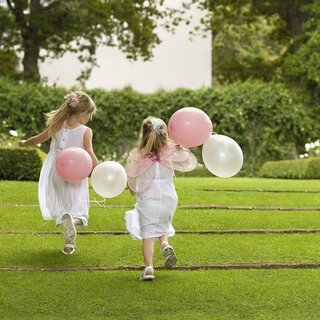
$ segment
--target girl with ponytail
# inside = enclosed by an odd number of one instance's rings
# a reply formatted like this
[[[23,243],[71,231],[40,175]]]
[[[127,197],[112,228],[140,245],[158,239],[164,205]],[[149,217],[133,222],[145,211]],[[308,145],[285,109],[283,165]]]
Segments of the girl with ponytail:
[[[75,251],[76,227],[78,225],[86,226],[88,223],[89,199],[88,178],[72,183],[62,180],[57,174],[55,165],[55,161],[60,152],[65,149],[71,147],[79,147],[84,149],[90,154],[94,168],[99,163],[93,150],[92,141],[92,130],[85,125],[92,117],[96,110],[96,106],[90,97],[86,93],[79,91],[69,93],[65,96],[65,100],[59,109],[52,111],[47,114],[46,130],[41,133],[26,140],[20,141],[20,146],[26,147],[38,144],[51,139],[50,150],[42,167],[39,180],[38,191],[38,196],[41,212],[44,220],[55,220],[57,225],[63,223],[65,243],[62,249],[63,254],[70,255]]]

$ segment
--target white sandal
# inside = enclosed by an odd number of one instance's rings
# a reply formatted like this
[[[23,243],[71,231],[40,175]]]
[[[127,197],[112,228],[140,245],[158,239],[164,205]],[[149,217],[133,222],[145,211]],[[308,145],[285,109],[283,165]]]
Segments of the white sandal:
[[[168,244],[168,242],[167,241],[163,241],[161,244],[161,250],[165,260],[164,263],[166,268],[169,268],[173,266],[177,263],[177,258],[172,246]],[[163,246],[164,243],[164,248],[162,248]]]
[[[68,243],[72,243],[75,241],[76,237],[76,228],[74,224],[73,220],[70,214],[64,214],[62,218],[62,223],[64,227],[64,234],[65,242]]]
[[[67,245],[66,243],[62,249],[62,253],[66,255],[72,255],[75,251],[75,244],[69,243],[67,243]],[[66,248],[70,248],[73,249],[69,252],[66,252],[64,249]]]
[[[154,272],[154,268],[151,266],[146,266],[140,278],[140,280],[147,281],[153,280],[155,279]],[[148,270],[152,271],[152,274],[147,274],[147,271],[150,271]]]

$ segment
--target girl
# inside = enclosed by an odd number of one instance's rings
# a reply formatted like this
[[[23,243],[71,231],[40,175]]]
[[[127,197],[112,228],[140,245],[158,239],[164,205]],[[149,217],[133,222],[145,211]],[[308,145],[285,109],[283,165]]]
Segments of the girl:
[[[172,218],[177,206],[177,195],[173,183],[174,169],[182,171],[192,171],[197,165],[197,158],[188,150],[180,147],[169,140],[166,124],[161,119],[153,117],[149,117],[143,120],[137,147],[131,150],[129,154],[129,162],[127,168],[128,184],[129,188],[136,197],[136,201],[135,209],[127,212],[125,216],[126,226],[133,239],[143,239],[143,252],[145,267],[140,280],[154,280],[153,260],[154,252],[154,243],[157,237],[160,241],[160,248],[164,257],[164,262],[166,267],[171,267],[176,264],[177,260],[173,247],[168,242],[168,237],[173,236],[175,231],[172,225]]]
[[[20,141],[20,145],[24,147],[35,145],[43,142],[51,138],[50,150],[42,167],[39,180],[38,193],[39,202],[42,215],[45,220],[55,219],[57,225],[63,223],[64,229],[65,246],[62,249],[62,253],[70,255],[75,251],[76,227],[78,225],[87,226],[88,220],[89,203],[88,178],[75,183],[70,183],[63,180],[56,174],[55,160],[58,154],[64,149],[70,147],[79,147],[84,149],[90,154],[93,164],[93,169],[98,163],[92,145],[92,130],[85,125],[92,117],[96,110],[96,106],[90,97],[84,92],[79,91],[72,92],[64,97],[65,101],[58,110],[55,110],[47,114],[46,130],[41,133],[26,140]]]

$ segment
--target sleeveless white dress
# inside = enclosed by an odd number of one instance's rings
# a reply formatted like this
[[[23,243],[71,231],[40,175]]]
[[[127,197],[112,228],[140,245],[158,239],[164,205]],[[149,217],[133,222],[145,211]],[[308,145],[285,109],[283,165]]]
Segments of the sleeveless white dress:
[[[55,220],[57,224],[62,224],[62,215],[69,213],[72,217],[81,219],[83,221],[83,225],[86,226],[88,222],[89,202],[88,178],[87,178],[75,183],[70,183],[63,180],[56,172],[55,160],[59,153],[63,150],[69,147],[78,147],[83,148],[83,140],[84,132],[88,127],[81,125],[75,128],[71,129],[62,128],[56,133],[56,137],[51,139],[50,149],[42,168],[40,174],[38,189],[38,196],[41,212],[44,220]]]

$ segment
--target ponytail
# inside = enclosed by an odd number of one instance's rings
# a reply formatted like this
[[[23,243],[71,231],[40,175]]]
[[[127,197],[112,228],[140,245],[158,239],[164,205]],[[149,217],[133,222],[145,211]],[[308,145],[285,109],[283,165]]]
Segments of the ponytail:
[[[48,129],[48,132],[50,137],[54,137],[56,133],[60,130],[64,122],[68,119],[69,115],[68,104],[69,103],[65,102],[64,103],[58,110],[54,110],[46,114],[47,118],[46,125]]]
[[[138,146],[137,146],[139,154],[142,156],[145,156],[151,153],[155,153],[156,155],[160,154],[162,148],[167,145],[168,138],[167,129],[165,123],[160,119],[152,117],[149,117],[143,120],[142,126],[139,137]]]

